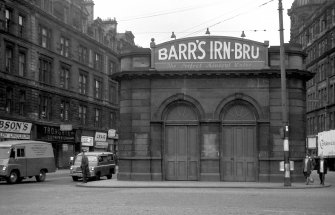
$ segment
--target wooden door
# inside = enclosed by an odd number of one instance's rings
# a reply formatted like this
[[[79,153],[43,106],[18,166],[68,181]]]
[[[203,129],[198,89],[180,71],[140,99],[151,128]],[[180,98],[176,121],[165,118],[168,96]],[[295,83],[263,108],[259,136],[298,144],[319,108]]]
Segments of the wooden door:
[[[223,129],[221,160],[221,170],[222,180],[227,181],[256,181],[256,138],[255,126],[240,126],[224,126]]]
[[[166,133],[165,160],[166,176],[166,180],[198,180],[199,153],[197,139],[197,126],[166,126]]]

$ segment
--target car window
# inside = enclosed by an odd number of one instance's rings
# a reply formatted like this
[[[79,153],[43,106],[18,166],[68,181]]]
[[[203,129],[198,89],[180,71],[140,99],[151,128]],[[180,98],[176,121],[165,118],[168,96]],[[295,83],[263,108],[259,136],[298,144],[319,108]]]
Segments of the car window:
[[[97,156],[86,156],[88,157],[89,165],[92,166],[96,166],[98,161],[98,160]],[[74,166],[75,165],[80,166],[81,164],[82,156],[80,155],[78,155],[75,160]]]

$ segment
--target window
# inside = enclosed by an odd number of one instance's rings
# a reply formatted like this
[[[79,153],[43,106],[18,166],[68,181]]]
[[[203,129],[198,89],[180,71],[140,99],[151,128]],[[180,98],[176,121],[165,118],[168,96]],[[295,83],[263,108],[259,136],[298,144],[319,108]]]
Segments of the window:
[[[63,65],[62,63],[60,73],[60,87],[65,89],[69,89],[70,77],[70,70],[69,66]]]
[[[109,101],[114,104],[115,104],[119,103],[117,101],[117,90],[116,86],[112,83],[110,83],[110,88],[109,97]]]
[[[95,127],[100,127],[101,125],[101,113],[100,109],[97,109],[96,107],[95,112],[95,118],[94,123]]]
[[[116,72],[115,69],[115,63],[113,61],[109,61],[109,68],[108,66],[109,71],[109,75],[110,75]]]
[[[19,15],[18,18],[18,35],[21,37],[25,36],[24,35],[25,27],[24,29],[25,23],[25,17],[23,15]]]
[[[19,54],[19,76],[23,77],[24,75],[25,77],[26,71],[26,53],[22,51],[20,51]]]
[[[7,44],[5,51],[5,68],[6,72],[10,72],[9,73],[13,72],[13,64],[14,66],[13,58],[14,50],[12,46],[8,45]]]
[[[45,48],[51,48],[51,30],[45,27],[40,25],[39,28],[39,35],[40,45]]]
[[[12,113],[13,111],[14,106],[13,103],[13,88],[9,87],[7,87],[6,92],[6,105],[5,109],[7,113]]]
[[[81,124],[85,125],[86,123],[86,118],[87,110],[86,106],[80,105],[79,106],[79,119]]]
[[[25,157],[25,152],[24,148],[17,148],[17,154],[16,152],[17,157]]]
[[[7,8],[5,10],[5,29],[6,31],[10,31],[11,29],[10,30],[12,23],[13,25],[12,20],[12,10],[11,10]]]
[[[95,79],[95,84],[94,97],[100,99],[102,98],[102,84],[101,79]]]
[[[86,94],[87,88],[87,75],[82,73],[79,76],[79,93],[82,94]]]
[[[26,97],[26,92],[23,90],[20,91],[19,104],[19,115],[23,116],[25,115],[25,111]]]
[[[62,121],[68,121],[69,119],[69,115],[70,103],[66,101],[61,101],[60,110],[60,117]]]
[[[70,44],[69,39],[65,38],[66,37],[61,37],[60,40],[60,53],[62,56],[69,57],[70,48]]]
[[[94,68],[97,70],[101,70],[102,66],[102,56],[100,54],[96,53],[95,53]]]
[[[39,118],[41,119],[45,119],[50,120],[51,118],[51,97],[44,95],[40,95],[39,98]]]
[[[49,60],[44,58],[40,58],[39,61],[39,80],[42,82],[47,83],[51,83],[51,78],[52,62]]]
[[[109,127],[112,128],[116,128],[116,113],[114,112],[110,112],[109,123]]]
[[[79,48],[78,54],[78,58],[79,62],[86,64],[88,64],[88,52],[86,47],[80,45]]]

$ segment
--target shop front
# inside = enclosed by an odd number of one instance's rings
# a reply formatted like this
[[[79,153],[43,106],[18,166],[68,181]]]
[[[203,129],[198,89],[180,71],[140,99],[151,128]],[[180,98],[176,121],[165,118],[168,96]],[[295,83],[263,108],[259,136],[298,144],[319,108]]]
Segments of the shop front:
[[[55,157],[56,167],[61,169],[70,167],[70,158],[76,155],[79,151],[79,143],[76,143],[76,135],[77,129],[72,129],[68,131],[62,131],[59,127],[55,126],[41,125],[36,125],[36,140],[44,141],[52,143],[53,148]]]
[[[120,117],[121,123],[118,143],[119,157],[118,180],[229,181],[282,181],[284,177],[278,166],[284,158],[282,137],[280,131],[282,127],[281,110],[281,85],[279,61],[279,47],[270,47],[268,42],[261,43],[254,41],[230,37],[212,36],[179,39],[156,45],[152,39],[151,49],[138,49],[123,55],[121,59],[122,71],[111,76],[120,83]],[[289,134],[292,141],[290,148],[290,161],[296,161],[295,167],[299,167],[305,151],[305,125],[305,81],[311,77],[311,73],[303,70],[303,54],[299,48],[287,46],[286,53],[288,103],[290,129],[294,131]],[[292,172],[292,180],[301,180],[301,169],[297,168]]]

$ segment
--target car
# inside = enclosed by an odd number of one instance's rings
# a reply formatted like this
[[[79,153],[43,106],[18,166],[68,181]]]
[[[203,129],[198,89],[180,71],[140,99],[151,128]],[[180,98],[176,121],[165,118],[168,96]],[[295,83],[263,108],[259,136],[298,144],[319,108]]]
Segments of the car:
[[[116,163],[115,155],[111,152],[85,152],[86,157],[87,156],[89,163],[89,179],[101,180],[100,179],[100,178],[105,176],[108,178],[106,179],[111,179],[113,174],[115,174],[115,161]],[[70,176],[72,176],[73,181],[77,181],[83,177],[81,167],[82,153],[79,153],[74,159],[73,165],[71,165],[70,170]]]

